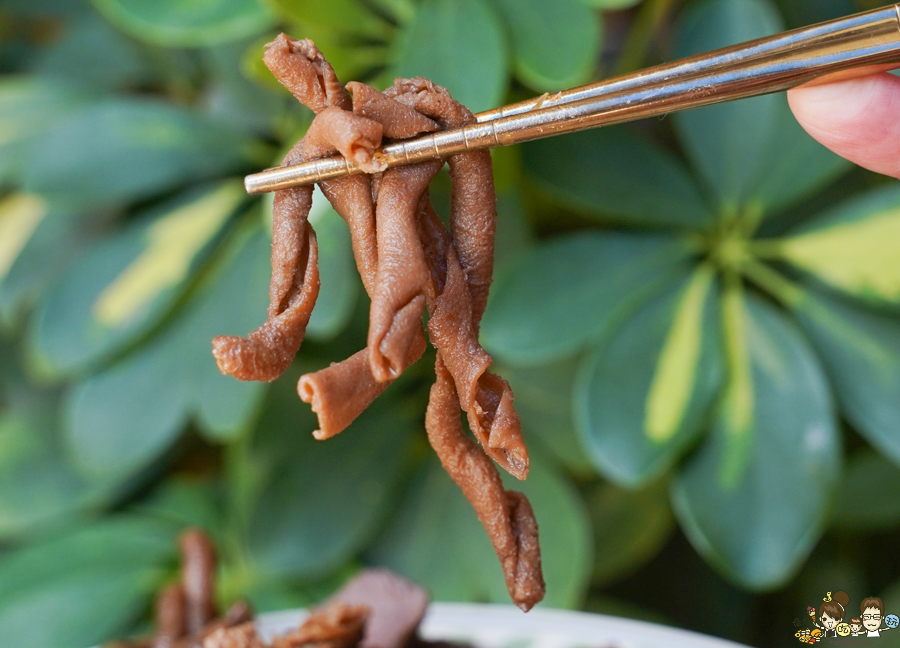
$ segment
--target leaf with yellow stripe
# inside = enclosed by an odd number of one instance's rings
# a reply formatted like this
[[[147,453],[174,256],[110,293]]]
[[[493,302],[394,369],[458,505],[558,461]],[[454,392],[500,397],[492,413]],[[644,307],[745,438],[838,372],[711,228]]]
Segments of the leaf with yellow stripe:
[[[835,387],[835,394],[844,415],[869,442],[887,457],[900,465],[900,318],[891,313],[881,312],[813,291],[806,291],[794,308],[799,321],[818,352]]]
[[[49,211],[48,205],[39,197],[27,194],[15,194],[0,202],[0,283],[5,278],[9,270],[37,227]]]
[[[748,446],[752,439],[754,392],[752,371],[747,339],[747,315],[742,284],[735,280],[725,286],[722,303],[722,327],[727,369],[727,379],[718,414],[718,424],[723,432],[725,448],[719,474],[720,483],[726,487],[734,486],[740,479],[741,474],[746,466]]]
[[[94,245],[75,265],[44,302],[36,319],[36,329],[32,337],[31,357],[39,371],[52,375],[63,375],[82,370],[109,356],[145,333],[162,319],[173,306],[212,248],[212,243],[243,200],[243,193],[238,181],[228,181],[199,193],[193,193],[165,205],[131,226]]]
[[[698,552],[730,578],[751,589],[768,589],[782,584],[809,554],[825,524],[830,499],[840,474],[841,449],[828,381],[812,348],[785,314],[755,296],[736,293],[743,322],[739,331],[749,365],[752,388],[731,386],[731,401],[730,410],[727,403],[705,444],[682,466],[672,484],[672,502],[681,526]],[[745,435],[740,446],[744,455],[737,471],[724,470],[728,478],[723,480],[723,466],[733,466],[734,432]],[[751,396],[749,411],[743,410],[747,396]]]
[[[106,216],[91,210],[77,214],[51,205],[48,210],[43,202],[30,195],[9,198],[26,210],[35,210],[27,214],[17,214],[12,220],[18,222],[2,224],[4,216],[0,216],[0,231],[12,224],[13,236],[9,237],[9,229],[0,233],[0,264],[9,264],[0,274],[0,321],[10,328],[23,321],[23,317],[63,276],[84,251],[100,234],[97,221]],[[18,198],[26,198],[23,204]]]
[[[842,206],[814,221],[811,225],[779,242],[777,248],[784,259],[834,288],[875,303],[900,304],[900,188],[894,185],[888,188],[871,192]]]
[[[223,254],[219,255],[184,306],[145,345],[120,361],[69,388],[64,401],[66,439],[70,452],[85,474],[114,479],[132,475],[157,459],[178,437],[192,416],[206,437],[218,441],[231,439],[247,429],[256,413],[265,386],[258,382],[241,382],[220,373],[211,352],[211,339],[218,334],[244,334],[258,324],[266,304],[269,275],[269,241],[259,227],[232,238]]]
[[[596,467],[615,483],[631,487],[646,483],[669,468],[703,429],[721,382],[721,345],[719,336],[718,303],[713,270],[703,264],[690,275],[683,274],[670,284],[668,289],[627,318],[582,364],[576,388],[575,407],[576,424],[582,441]]]

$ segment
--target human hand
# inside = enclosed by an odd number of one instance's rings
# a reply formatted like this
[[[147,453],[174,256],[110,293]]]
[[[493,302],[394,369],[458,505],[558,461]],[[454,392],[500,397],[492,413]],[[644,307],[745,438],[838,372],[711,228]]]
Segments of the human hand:
[[[839,155],[863,167],[879,173],[900,178],[900,78],[884,72],[822,85],[792,89],[788,93],[788,101],[797,120],[811,136]]]

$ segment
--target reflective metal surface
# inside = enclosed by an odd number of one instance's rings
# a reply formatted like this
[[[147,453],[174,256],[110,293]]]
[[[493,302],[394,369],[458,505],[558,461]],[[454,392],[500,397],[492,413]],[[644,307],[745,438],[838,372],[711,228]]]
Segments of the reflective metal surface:
[[[617,78],[552,94],[477,114],[478,123],[462,128],[438,132],[383,146],[376,154],[389,168],[446,157],[466,151],[486,149],[607,125],[783,90],[798,86],[900,66],[900,4],[887,7],[729,47]],[[363,172],[339,155],[297,165],[271,169],[245,177],[247,193],[255,194]]]

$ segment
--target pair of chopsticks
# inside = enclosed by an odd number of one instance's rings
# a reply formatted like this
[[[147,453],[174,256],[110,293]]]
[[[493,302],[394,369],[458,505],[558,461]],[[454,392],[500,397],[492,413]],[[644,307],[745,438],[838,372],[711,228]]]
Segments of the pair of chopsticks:
[[[381,147],[375,154],[388,168],[448,157],[462,152],[486,149],[698,107],[783,90],[805,84],[890,69],[900,65],[900,8],[898,4],[736,45],[620,77],[548,95],[477,114],[477,124],[427,134]],[[245,177],[246,192],[256,194],[360,173],[364,173],[340,155],[264,171]]]

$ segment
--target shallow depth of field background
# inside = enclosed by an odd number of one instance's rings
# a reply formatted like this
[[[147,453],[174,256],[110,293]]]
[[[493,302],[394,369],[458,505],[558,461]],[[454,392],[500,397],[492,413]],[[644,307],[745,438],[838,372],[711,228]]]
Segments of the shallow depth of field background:
[[[426,355],[339,438],[314,442],[315,418],[295,394],[297,376],[348,356],[365,344],[368,305],[354,268],[346,227],[321,197],[310,215],[319,239],[322,289],[309,334],[291,371],[271,385],[243,384],[218,374],[209,347],[214,334],[245,334],[264,320],[267,301],[270,200],[243,195],[242,175],[275,164],[308,125],[312,115],[276,84],[261,62],[263,45],[280,31],[316,40],[343,80],[362,79],[381,89],[395,76],[429,76],[476,111],[883,4],[865,0],[182,0],[6,0],[0,4],[0,593],[0,638],[20,648],[77,648],[148,628],[152,592],[176,574],[173,538],[187,524],[207,527],[221,547],[220,601],[248,597],[260,611],[307,605],[325,596],[363,564],[387,565],[429,586],[436,599],[508,602],[500,568],[470,508],[434,458],[422,428],[434,357]],[[831,590],[847,590],[852,614],[863,596],[884,597],[888,613],[900,613],[900,184],[853,167],[818,146],[793,122],[782,94],[495,151],[499,215],[495,283],[482,331],[483,343],[513,386],[532,458],[532,474],[523,486],[540,520],[548,605],[648,619],[761,646],[793,645],[795,624]],[[447,210],[450,183],[444,174],[431,190],[440,210]],[[900,646],[900,631],[884,635],[881,645]]]

